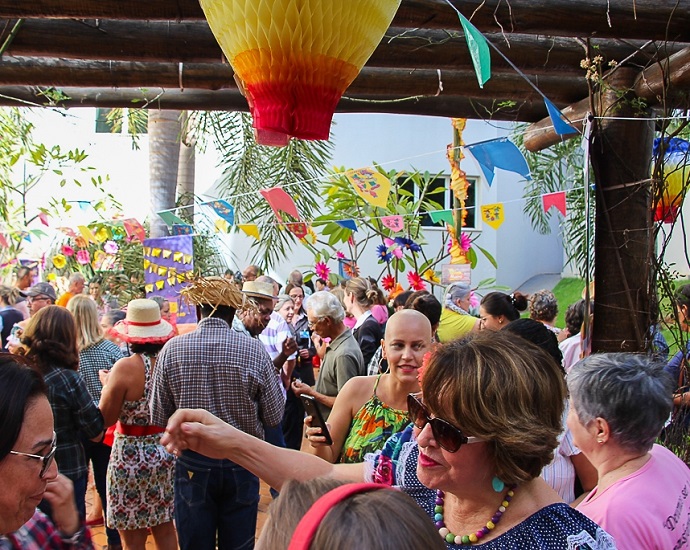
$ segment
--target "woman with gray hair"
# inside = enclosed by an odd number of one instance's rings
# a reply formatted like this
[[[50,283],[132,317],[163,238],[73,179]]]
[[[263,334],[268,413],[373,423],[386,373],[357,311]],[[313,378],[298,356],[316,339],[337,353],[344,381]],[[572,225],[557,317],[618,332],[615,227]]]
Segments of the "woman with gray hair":
[[[467,283],[461,282],[457,282],[449,285],[447,288],[443,303],[443,309],[439,325],[437,332],[437,336],[440,342],[445,343],[461,338],[473,331],[479,331],[479,319],[469,314],[471,292],[471,288]]]
[[[570,371],[567,380],[571,403],[568,418],[568,426],[577,445],[597,470],[598,486],[576,507],[612,535],[618,548],[665,549],[687,547],[687,519],[690,515],[690,501],[687,497],[690,486],[690,470],[681,460],[668,450],[654,443],[670,413],[672,405],[672,386],[662,367],[645,355],[622,354],[597,354],[580,361]]]
[[[557,300],[553,292],[547,289],[543,289],[535,292],[529,298],[529,308],[530,318],[543,324],[550,330],[557,335],[559,342],[565,338],[566,334],[561,337],[560,334],[562,330],[554,325],[558,312],[558,305]]]

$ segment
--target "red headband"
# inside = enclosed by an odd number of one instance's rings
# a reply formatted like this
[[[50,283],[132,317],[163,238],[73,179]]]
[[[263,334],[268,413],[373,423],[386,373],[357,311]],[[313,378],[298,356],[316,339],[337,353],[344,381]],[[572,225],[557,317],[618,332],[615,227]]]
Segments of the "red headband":
[[[390,489],[390,487],[384,485],[372,483],[355,483],[339,486],[318,498],[300,521],[293,534],[288,550],[308,550],[319,526],[326,515],[335,505],[351,496],[355,494],[381,489]]]

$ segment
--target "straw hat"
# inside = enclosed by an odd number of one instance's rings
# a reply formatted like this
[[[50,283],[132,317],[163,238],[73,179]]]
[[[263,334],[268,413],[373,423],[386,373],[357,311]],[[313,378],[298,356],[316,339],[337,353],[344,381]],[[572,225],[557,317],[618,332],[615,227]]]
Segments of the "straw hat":
[[[273,284],[267,282],[247,281],[243,283],[242,292],[247,296],[252,298],[276,300],[278,298],[273,294],[274,290]]]
[[[241,292],[235,283],[223,277],[215,276],[198,277],[189,282],[187,285],[180,293],[187,302],[187,303],[196,305],[225,306],[238,310],[247,308],[251,306],[245,295]]]
[[[163,344],[175,335],[173,326],[161,318],[160,309],[155,301],[147,299],[136,299],[129,302],[125,320],[119,322],[112,327],[111,332],[124,341],[131,344]]]

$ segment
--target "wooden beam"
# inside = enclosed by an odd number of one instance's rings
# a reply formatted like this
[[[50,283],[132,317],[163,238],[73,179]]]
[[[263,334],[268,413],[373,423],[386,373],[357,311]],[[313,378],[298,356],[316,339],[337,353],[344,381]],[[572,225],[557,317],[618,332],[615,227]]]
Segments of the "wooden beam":
[[[678,40],[687,35],[687,23],[690,19],[690,3],[676,0],[623,0],[594,1],[561,0],[452,0],[453,4],[483,32],[511,32],[558,36],[667,40]],[[202,20],[204,16],[197,0],[148,0],[144,2],[137,0],[36,0],[28,1],[0,0],[0,18],[50,18],[144,20]],[[455,11],[442,0],[403,0],[392,26],[412,28],[458,29],[458,19]]]

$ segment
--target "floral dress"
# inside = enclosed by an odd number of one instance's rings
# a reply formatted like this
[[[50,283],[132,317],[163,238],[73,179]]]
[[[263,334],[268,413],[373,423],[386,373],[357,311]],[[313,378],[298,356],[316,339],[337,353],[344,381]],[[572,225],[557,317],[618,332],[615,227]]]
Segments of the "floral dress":
[[[408,411],[396,409],[386,406],[375,393],[382,375],[378,375],[371,398],[363,405],[355,415],[341,453],[340,462],[345,463],[358,463],[363,461],[366,454],[374,452],[382,448],[391,435],[401,431],[409,424]]]
[[[160,443],[161,433],[141,436],[125,435],[116,431],[107,473],[107,525],[118,530],[131,530],[156,526],[171,521],[173,517],[174,494],[173,487],[175,458]],[[125,425],[150,426],[149,397],[152,383],[150,358],[141,354],[145,367],[145,389],[143,397],[137,401],[124,401],[119,422]]]

